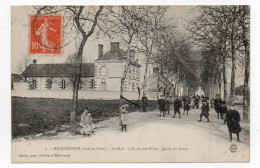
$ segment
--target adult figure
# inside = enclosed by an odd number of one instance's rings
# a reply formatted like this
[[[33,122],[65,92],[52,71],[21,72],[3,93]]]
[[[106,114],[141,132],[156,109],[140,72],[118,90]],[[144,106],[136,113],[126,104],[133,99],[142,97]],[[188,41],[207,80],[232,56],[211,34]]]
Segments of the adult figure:
[[[180,107],[182,106],[182,102],[179,100],[178,96],[177,96],[174,102],[174,116],[173,117],[174,119],[177,112],[179,114],[179,118],[181,118],[180,111]]]
[[[228,108],[226,104],[226,101],[223,101],[222,104],[222,110],[224,121],[224,126],[226,123],[226,116],[228,112]]]
[[[146,110],[148,99],[146,96],[145,92],[142,97],[142,106],[143,112],[146,112]]]
[[[219,114],[221,117],[221,119],[223,119],[222,106],[222,99],[221,99],[219,94],[217,94],[216,97],[215,101],[214,99],[214,104],[215,110],[217,114],[217,119],[219,119]]]

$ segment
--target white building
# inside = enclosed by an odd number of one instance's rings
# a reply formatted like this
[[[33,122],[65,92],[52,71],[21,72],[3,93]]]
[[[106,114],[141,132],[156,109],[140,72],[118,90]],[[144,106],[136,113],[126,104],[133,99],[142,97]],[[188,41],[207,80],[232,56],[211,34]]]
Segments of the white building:
[[[111,48],[108,52],[103,55],[103,45],[99,44],[98,49],[98,58],[95,62],[95,90],[100,91],[120,91],[121,79],[126,65],[127,59],[130,59],[128,68],[128,72],[126,78],[124,82],[124,91],[128,91],[133,92],[137,91],[137,87],[140,87],[140,69],[141,65],[137,63],[138,62],[134,60],[134,53],[135,52],[131,51],[131,58],[127,58],[127,52],[119,48],[119,43],[117,42],[112,42],[111,44]]]
[[[103,55],[103,46],[99,44],[98,49],[98,59],[93,63],[83,63],[81,73],[81,80],[80,84],[79,89],[83,91],[120,91],[121,80],[125,67],[127,60],[129,60],[128,72],[123,87],[125,91],[132,92],[136,92],[138,87],[140,87],[140,69],[141,65],[137,63],[134,59],[134,53],[135,52],[131,51],[131,58],[127,58],[127,52],[119,48],[119,42],[112,42],[110,51]],[[22,74],[25,80],[28,84],[28,90],[73,90],[72,77],[77,74],[77,68],[76,64],[37,64],[37,60],[33,60],[33,64],[30,64]]]

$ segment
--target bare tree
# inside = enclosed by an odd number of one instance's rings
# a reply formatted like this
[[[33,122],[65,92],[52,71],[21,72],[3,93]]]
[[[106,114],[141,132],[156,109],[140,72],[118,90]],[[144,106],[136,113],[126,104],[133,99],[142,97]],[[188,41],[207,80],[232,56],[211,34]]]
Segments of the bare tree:
[[[128,72],[129,63],[131,60],[131,55],[130,51],[132,46],[132,41],[133,43],[134,39],[138,33],[140,28],[141,27],[144,16],[145,16],[144,7],[140,6],[121,6],[119,7],[111,7],[109,10],[110,18],[105,21],[107,21],[106,26],[106,30],[108,30],[104,32],[109,32],[109,34],[113,34],[115,36],[119,37],[123,44],[127,45],[127,58],[125,68],[121,79],[120,94],[120,107],[122,106],[123,88],[124,82]]]
[[[248,99],[250,98],[249,89],[250,70],[250,49],[249,51],[250,45],[250,37],[249,35],[250,31],[249,27],[250,23],[250,10],[249,6],[239,6],[239,8],[241,15],[239,26],[241,27],[241,39],[244,49],[244,61],[245,59],[244,68],[244,81],[243,100],[243,118],[244,120],[248,120],[250,100]]]
[[[75,49],[77,49],[77,58],[78,62],[76,64],[77,68],[76,77],[74,78],[73,85],[73,111],[71,112],[70,121],[70,133],[75,134],[76,134],[76,115],[78,111],[78,88],[81,76],[81,72],[82,60],[83,50],[86,43],[89,38],[94,32],[97,26],[98,20],[100,16],[103,9],[103,6],[98,7],[72,6],[63,6],[59,7],[49,6],[43,6],[45,7],[36,8],[36,15],[38,15],[34,18],[37,19],[37,16],[44,15],[56,14],[58,13],[65,17],[65,22],[66,20],[65,26],[68,26],[69,32],[71,35],[75,35],[75,40],[79,40],[79,46]],[[74,30],[74,34],[72,30]],[[80,37],[77,36],[80,35]]]
[[[145,69],[143,87],[143,94],[145,93],[146,89],[146,80],[148,71],[148,67],[151,62],[152,64],[153,59],[155,56],[156,51],[154,51],[154,47],[158,37],[158,34],[160,34],[160,31],[163,31],[167,21],[169,22],[166,17],[167,7],[155,6],[157,7],[148,7],[144,8],[145,16],[144,15],[144,20],[138,34],[138,38],[137,40],[139,45],[135,48],[139,51],[145,54]]]
[[[22,74],[27,67],[27,57],[25,56],[26,57],[22,58],[21,62],[18,63],[16,72],[19,74]]]

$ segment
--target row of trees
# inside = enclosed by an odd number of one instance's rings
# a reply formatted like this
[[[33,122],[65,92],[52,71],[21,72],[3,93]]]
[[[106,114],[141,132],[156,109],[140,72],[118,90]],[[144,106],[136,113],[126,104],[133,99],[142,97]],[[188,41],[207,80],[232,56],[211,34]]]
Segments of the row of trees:
[[[145,56],[145,70],[143,88],[143,93],[145,92],[148,67],[151,64],[159,66],[160,72],[168,76],[177,80],[177,84],[182,83],[186,96],[194,93],[200,84],[198,73],[199,62],[197,60],[199,53],[194,51],[194,48],[187,38],[181,35],[176,29],[171,19],[167,15],[168,7],[156,6],[128,6],[112,7],[74,6],[44,6],[40,7],[35,7],[36,16],[56,14],[61,14],[64,18],[64,33],[75,41],[76,57],[73,62],[77,65],[77,73],[73,75],[73,95],[74,109],[71,113],[70,122],[70,132],[76,134],[76,116],[78,109],[78,91],[81,75],[82,58],[85,45],[89,38],[93,36],[97,38],[107,37],[118,40],[127,47],[128,58],[126,62],[124,73],[121,79],[120,100],[120,106],[122,105],[123,89],[124,81],[127,75],[128,66],[131,59],[131,50],[141,53]],[[242,20],[245,24],[248,19],[242,19],[241,15],[236,14],[232,15],[232,10],[248,12],[246,7],[233,9],[232,7],[201,7],[202,16],[199,16],[205,20],[198,20],[193,22],[192,34],[194,33],[197,40],[204,46],[203,50],[206,60],[213,63],[204,62],[205,66],[202,70],[204,74],[208,68],[214,67],[214,73],[207,76],[212,78],[207,78],[205,74],[202,78],[203,83],[211,81],[210,87],[215,81],[220,73],[220,65],[225,68],[225,63],[231,55],[235,63],[237,51],[241,53],[245,50],[248,50],[248,28],[246,25],[244,37],[238,38],[247,40],[247,45],[242,49],[237,40],[238,36],[243,28]],[[209,52],[211,52],[212,59],[216,59],[218,64],[207,57]],[[225,10],[223,17],[218,12]],[[225,23],[232,20],[233,26]],[[236,70],[235,64],[232,64],[234,71]],[[234,32],[232,37],[228,31]],[[234,83],[235,76],[233,75],[232,79]],[[236,18],[240,18],[239,24]],[[232,50],[230,56],[228,50]],[[213,17],[214,13],[218,18]],[[219,25],[215,27],[212,25]],[[230,20],[229,16],[232,16]]]
[[[201,50],[201,75],[202,85],[205,93],[212,97],[217,93],[221,93],[221,88],[224,88],[224,100],[232,104],[234,103],[235,93],[235,85],[237,69],[238,64],[244,66],[244,83],[243,106],[243,117],[246,121],[248,119],[249,97],[249,89],[248,85],[249,79],[249,65],[250,61],[249,57],[250,53],[249,49],[250,45],[249,35],[250,31],[249,27],[250,17],[250,11],[249,6],[204,6],[197,8],[199,14],[196,19],[190,21],[190,25],[189,29],[193,36],[193,38]],[[228,87],[227,70],[230,66],[231,72],[229,98],[228,97]]]

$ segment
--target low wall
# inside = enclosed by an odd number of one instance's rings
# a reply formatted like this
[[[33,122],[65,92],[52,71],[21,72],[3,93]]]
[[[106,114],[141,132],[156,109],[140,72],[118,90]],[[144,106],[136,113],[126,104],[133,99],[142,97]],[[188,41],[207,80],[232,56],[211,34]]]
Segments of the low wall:
[[[73,92],[69,90],[28,90],[28,86],[24,83],[15,83],[14,86],[14,90],[12,90],[12,96],[18,97],[37,98],[47,98],[66,99],[72,99],[72,96]],[[79,91],[79,99],[94,99],[113,100],[118,100],[120,96],[120,92],[116,91]],[[139,96],[138,92],[124,92],[123,96],[130,100],[138,100]],[[157,93],[155,92],[150,92],[152,93],[147,93],[147,98],[150,100],[156,100],[157,98]],[[141,95],[140,98],[141,100]]]

